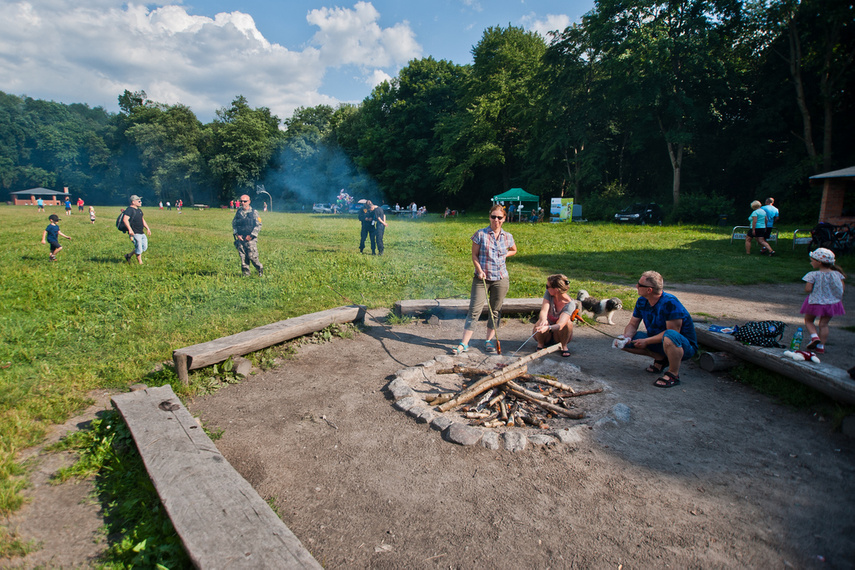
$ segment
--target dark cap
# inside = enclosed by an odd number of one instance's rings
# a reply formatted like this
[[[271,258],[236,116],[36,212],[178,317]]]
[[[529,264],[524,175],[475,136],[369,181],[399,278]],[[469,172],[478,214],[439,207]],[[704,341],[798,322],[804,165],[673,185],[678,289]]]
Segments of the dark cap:
[[[49,216],[49,220],[55,222],[61,221],[60,220],[60,219],[56,214],[52,214]]]

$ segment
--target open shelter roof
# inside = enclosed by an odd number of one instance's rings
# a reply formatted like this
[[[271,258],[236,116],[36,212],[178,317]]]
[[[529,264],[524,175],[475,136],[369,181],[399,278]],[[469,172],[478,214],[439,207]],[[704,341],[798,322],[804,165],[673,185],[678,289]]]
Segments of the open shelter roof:
[[[33,195],[44,195],[53,196],[60,195],[64,196],[69,195],[64,192],[52,190],[41,187],[36,188],[32,188],[27,190],[23,190],[11,192],[12,195],[24,195],[28,196]]]

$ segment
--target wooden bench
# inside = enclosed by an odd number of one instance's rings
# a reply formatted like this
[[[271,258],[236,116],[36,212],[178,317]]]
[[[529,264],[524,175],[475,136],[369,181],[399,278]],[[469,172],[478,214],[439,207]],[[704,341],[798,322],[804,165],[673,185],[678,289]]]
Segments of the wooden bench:
[[[396,302],[392,310],[398,317],[419,315],[429,313],[445,316],[463,315],[468,311],[469,299],[424,299],[422,300],[409,300]],[[543,298],[518,298],[516,299],[505,299],[502,308],[502,315],[537,313],[542,305]],[[487,311],[482,311],[482,315]],[[485,310],[487,305],[485,302]]]
[[[241,356],[301,336],[319,331],[330,325],[364,320],[366,307],[358,305],[335,308],[288,319],[203,343],[178,349],[173,352],[173,358],[179,378],[185,384],[189,382],[189,371],[222,362],[233,356]]]
[[[268,505],[219,452],[214,444],[176,396],[169,385],[114,396],[111,401],[127,423],[150,478],[193,564],[200,569],[262,569],[318,569],[322,567]]]
[[[734,339],[732,335],[710,332],[705,325],[696,322],[695,327],[698,340],[700,344],[730,353],[742,359],[803,383],[838,401],[855,405],[855,383],[844,370],[827,364],[793,360],[782,356],[784,349],[778,348],[763,348],[745,345]],[[823,355],[819,355],[820,361]]]
[[[748,230],[751,229],[750,226],[735,226],[732,230],[730,241],[731,245],[734,240],[746,240]],[[770,237],[765,239],[768,242],[773,242],[777,243],[778,239],[778,229],[774,227],[771,230]]]

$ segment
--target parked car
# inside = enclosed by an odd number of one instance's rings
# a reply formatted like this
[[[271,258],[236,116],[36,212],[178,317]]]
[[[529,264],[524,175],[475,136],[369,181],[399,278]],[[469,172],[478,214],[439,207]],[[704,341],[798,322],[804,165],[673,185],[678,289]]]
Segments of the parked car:
[[[314,203],[311,210],[315,213],[332,213],[333,209],[331,204],[323,203]]]
[[[659,205],[655,203],[636,203],[614,214],[614,223],[628,223],[642,225],[662,225],[662,211]]]

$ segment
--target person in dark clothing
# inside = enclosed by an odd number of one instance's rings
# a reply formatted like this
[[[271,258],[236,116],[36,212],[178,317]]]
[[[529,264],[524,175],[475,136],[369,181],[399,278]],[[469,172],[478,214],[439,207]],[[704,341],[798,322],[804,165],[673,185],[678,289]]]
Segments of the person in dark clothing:
[[[60,220],[58,216],[52,213],[49,217],[49,224],[43,232],[42,244],[46,243],[50,244],[50,252],[49,261],[56,261],[56,256],[63,248],[59,245],[58,238],[60,236],[70,240],[71,238],[60,231],[58,224]]]
[[[233,229],[235,246],[238,251],[240,258],[242,274],[248,277],[251,273],[251,265],[257,269],[259,276],[263,276],[263,266],[259,260],[257,245],[258,235],[262,225],[259,214],[250,204],[250,196],[242,195],[239,200],[239,206],[233,219]]]
[[[376,225],[376,219],[373,212],[374,206],[370,200],[366,200],[358,216],[358,218],[361,223],[361,229],[359,249],[360,253],[364,253],[366,237],[370,238],[370,245],[373,253],[376,249],[376,235],[375,231]]]
[[[134,250],[125,255],[125,261],[129,263],[135,254],[139,264],[142,264],[142,254],[148,249],[148,237],[152,233],[144,218],[141,208],[141,197],[133,194],[130,198],[130,206],[124,210],[123,222],[128,229],[128,233],[129,237],[134,244]],[[145,235],[147,230],[148,236]]]
[[[385,230],[388,225],[384,211],[381,207],[374,205],[371,214],[373,216],[374,224],[375,240],[378,254],[383,256],[384,250],[384,236]],[[372,253],[374,253],[373,248],[372,249]]]

